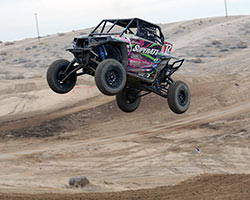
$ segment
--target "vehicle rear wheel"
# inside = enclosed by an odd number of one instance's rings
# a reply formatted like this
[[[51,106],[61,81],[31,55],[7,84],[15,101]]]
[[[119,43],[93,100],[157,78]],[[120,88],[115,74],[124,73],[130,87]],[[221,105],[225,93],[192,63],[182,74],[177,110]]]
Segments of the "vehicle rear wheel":
[[[168,103],[170,108],[174,113],[179,114],[186,112],[189,107],[190,103],[190,92],[188,87],[184,82],[180,81],[177,81],[170,85],[170,86],[168,90]]]
[[[48,67],[47,74],[47,81],[49,86],[53,91],[57,93],[62,94],[66,93],[72,90],[76,83],[77,78],[76,73],[71,74],[66,80],[62,81],[66,76],[68,74],[64,72],[68,66],[70,62],[66,60],[62,59],[60,59],[55,61]]]
[[[119,93],[124,87],[126,83],[127,77],[126,72],[122,64],[119,62],[113,59],[106,59],[99,64],[95,72],[95,81],[98,88],[103,94],[108,95],[115,95]]]
[[[116,101],[118,106],[122,111],[127,112],[132,112],[136,110],[140,104],[141,103],[141,99],[140,92],[138,91],[133,90],[129,88],[124,88],[121,92],[116,95]]]

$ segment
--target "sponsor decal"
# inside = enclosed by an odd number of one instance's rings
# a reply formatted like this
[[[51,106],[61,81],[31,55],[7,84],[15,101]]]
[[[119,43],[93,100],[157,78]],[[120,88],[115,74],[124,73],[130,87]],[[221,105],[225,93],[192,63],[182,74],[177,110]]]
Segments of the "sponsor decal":
[[[125,38],[117,36],[112,36],[110,37],[114,40],[122,41],[128,43],[130,42]]]
[[[161,61],[161,59],[160,58],[156,58],[155,60],[154,58],[154,63],[160,63]]]
[[[153,49],[142,47],[141,46],[137,44],[138,45],[135,45],[132,49],[133,52],[136,52],[144,54],[152,55],[156,55],[160,52],[159,51],[158,49]]]

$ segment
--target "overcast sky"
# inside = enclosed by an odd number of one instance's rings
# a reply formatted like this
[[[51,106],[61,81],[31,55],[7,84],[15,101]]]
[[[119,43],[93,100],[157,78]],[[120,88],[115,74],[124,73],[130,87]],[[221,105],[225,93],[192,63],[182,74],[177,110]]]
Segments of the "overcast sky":
[[[155,23],[165,23],[191,19],[225,15],[224,0],[0,0],[0,40],[5,41],[18,40],[30,37],[37,37],[35,22],[35,17],[34,13],[38,13],[38,18],[40,30],[40,35],[44,36],[44,35],[62,32],[68,32],[74,30],[86,28],[94,26],[104,18],[124,18],[139,17]],[[229,15],[242,15],[246,14],[250,15],[250,0],[227,0]]]

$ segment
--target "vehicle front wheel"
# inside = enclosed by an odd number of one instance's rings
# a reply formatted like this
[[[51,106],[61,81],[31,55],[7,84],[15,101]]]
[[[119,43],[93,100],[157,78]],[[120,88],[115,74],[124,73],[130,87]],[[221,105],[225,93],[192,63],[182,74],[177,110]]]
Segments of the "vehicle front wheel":
[[[136,110],[140,104],[141,103],[141,99],[140,92],[132,89],[130,88],[124,88],[121,92],[116,95],[116,101],[118,106],[122,111],[127,112],[132,112]]]
[[[53,91],[57,93],[62,94],[66,93],[72,90],[76,83],[77,78],[76,73],[72,73],[69,77],[64,80],[63,80],[67,75],[68,74],[64,72],[70,63],[69,61],[62,59],[60,59],[55,61],[48,67],[47,74],[47,81],[49,86]]]
[[[170,108],[174,113],[179,114],[186,112],[189,107],[190,103],[190,92],[188,87],[184,82],[180,81],[175,81],[177,82],[172,83],[169,88],[168,91],[168,103]]]
[[[106,59],[99,64],[95,72],[95,81],[98,88],[103,94],[108,95],[115,95],[119,93],[124,87],[126,83],[127,77],[126,72],[122,64],[116,60],[112,59]]]

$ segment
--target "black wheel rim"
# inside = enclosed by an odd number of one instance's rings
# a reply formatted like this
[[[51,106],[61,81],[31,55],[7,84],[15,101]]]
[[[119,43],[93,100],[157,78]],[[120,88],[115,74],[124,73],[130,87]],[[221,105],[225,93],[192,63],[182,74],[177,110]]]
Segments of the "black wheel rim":
[[[114,69],[110,69],[106,74],[105,77],[107,84],[112,88],[118,88],[120,85],[122,81],[121,76],[119,71]]]
[[[188,94],[186,90],[184,89],[186,88],[181,88],[178,93],[178,96],[177,96],[179,104],[182,106],[185,106],[187,103],[188,98]]]
[[[138,98],[138,95],[139,93],[135,91],[130,89],[127,87],[123,92],[124,95],[127,103],[130,104],[134,104]]]
[[[128,104],[133,104],[134,102],[135,104],[136,98],[137,100],[136,95],[128,93],[126,93],[126,100]]]
[[[57,76],[57,79],[60,84],[66,83],[64,82],[66,81],[61,81],[66,77],[65,72],[64,74],[62,70],[60,70]]]
[[[75,74],[72,74],[63,81],[62,80],[68,75],[64,72],[65,70],[64,66],[62,69],[61,68],[57,75],[57,80],[60,86],[61,87],[65,87],[69,86],[68,87],[72,85],[72,81],[73,81],[72,79],[74,75]]]

